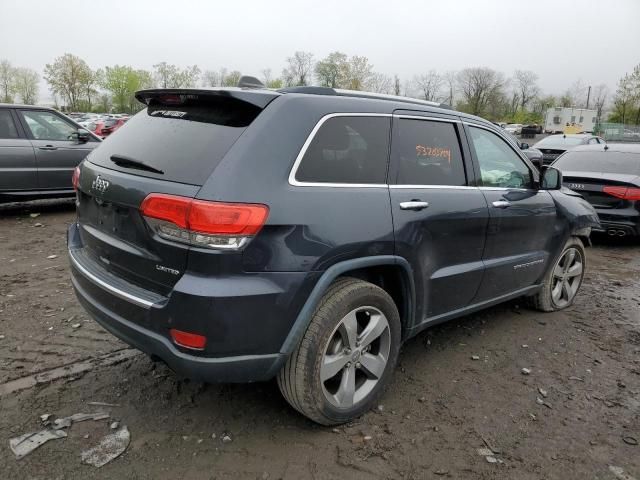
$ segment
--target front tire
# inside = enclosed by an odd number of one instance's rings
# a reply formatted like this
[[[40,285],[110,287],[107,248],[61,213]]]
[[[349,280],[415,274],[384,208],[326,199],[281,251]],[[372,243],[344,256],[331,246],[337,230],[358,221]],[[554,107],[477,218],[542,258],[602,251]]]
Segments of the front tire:
[[[315,422],[324,425],[332,425],[344,423],[361,415],[371,408],[390,379],[397,361],[400,343],[401,330],[399,314],[393,299],[382,289],[370,283],[352,278],[340,278],[328,289],[315,311],[310,324],[300,343],[278,375],[278,385],[284,397],[295,409]]]
[[[586,269],[586,256],[582,241],[576,237],[571,237],[567,242],[556,262],[546,275],[544,280],[542,289],[533,297],[533,306],[539,310],[546,312],[562,310],[572,305],[581,285]]]

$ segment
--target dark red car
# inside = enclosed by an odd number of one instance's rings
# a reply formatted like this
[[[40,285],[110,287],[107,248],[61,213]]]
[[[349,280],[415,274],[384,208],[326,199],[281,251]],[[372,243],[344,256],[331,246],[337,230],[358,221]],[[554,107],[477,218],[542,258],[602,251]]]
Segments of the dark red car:
[[[112,133],[122,126],[129,118],[114,118],[112,119],[105,119],[99,120],[90,124],[87,128],[94,133],[102,138],[105,138]]]

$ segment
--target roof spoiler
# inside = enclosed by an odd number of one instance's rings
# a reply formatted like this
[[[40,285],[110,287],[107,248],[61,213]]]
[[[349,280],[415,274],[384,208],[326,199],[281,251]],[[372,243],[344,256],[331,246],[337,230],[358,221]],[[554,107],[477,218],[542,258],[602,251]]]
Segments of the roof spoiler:
[[[233,88],[178,88],[173,89],[148,89],[135,92],[135,99],[148,106],[154,98],[159,103],[164,103],[168,105],[179,105],[189,100],[197,100],[198,97],[224,97],[242,101],[263,109],[274,99],[281,95],[278,92],[266,90],[257,90]]]

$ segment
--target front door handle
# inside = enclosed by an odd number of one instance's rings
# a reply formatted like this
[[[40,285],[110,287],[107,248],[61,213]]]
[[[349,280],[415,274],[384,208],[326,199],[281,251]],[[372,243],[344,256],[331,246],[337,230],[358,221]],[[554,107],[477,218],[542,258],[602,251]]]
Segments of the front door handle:
[[[410,210],[419,211],[428,207],[430,203],[422,201],[414,200],[413,200],[411,201],[401,202],[399,205],[401,210]]]
[[[45,145],[38,148],[41,150],[56,150],[59,148],[52,145]]]
[[[498,208],[504,209],[509,207],[511,205],[509,201],[503,200],[498,200],[493,202],[492,203],[493,207]]]

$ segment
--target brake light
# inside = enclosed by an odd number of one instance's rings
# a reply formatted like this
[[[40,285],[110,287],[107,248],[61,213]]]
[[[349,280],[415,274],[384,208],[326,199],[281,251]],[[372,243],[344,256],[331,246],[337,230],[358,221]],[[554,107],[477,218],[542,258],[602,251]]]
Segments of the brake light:
[[[188,243],[192,245],[217,249],[238,249],[244,246],[254,236],[260,231],[266,221],[269,211],[267,206],[260,204],[228,203],[198,200],[179,196],[152,193],[145,198],[140,207],[141,212],[149,224],[160,237],[167,239]]]
[[[611,186],[606,186],[603,188],[603,192],[613,196],[619,198],[632,201],[640,200],[640,188],[625,187]]]
[[[80,171],[80,166],[76,166],[73,172],[72,177],[72,184],[75,192],[76,190],[76,193],[79,187],[81,170]]]
[[[201,335],[182,331],[175,329],[170,329],[170,334],[174,342],[175,343],[180,346],[196,350],[203,350],[206,344],[206,337]]]

